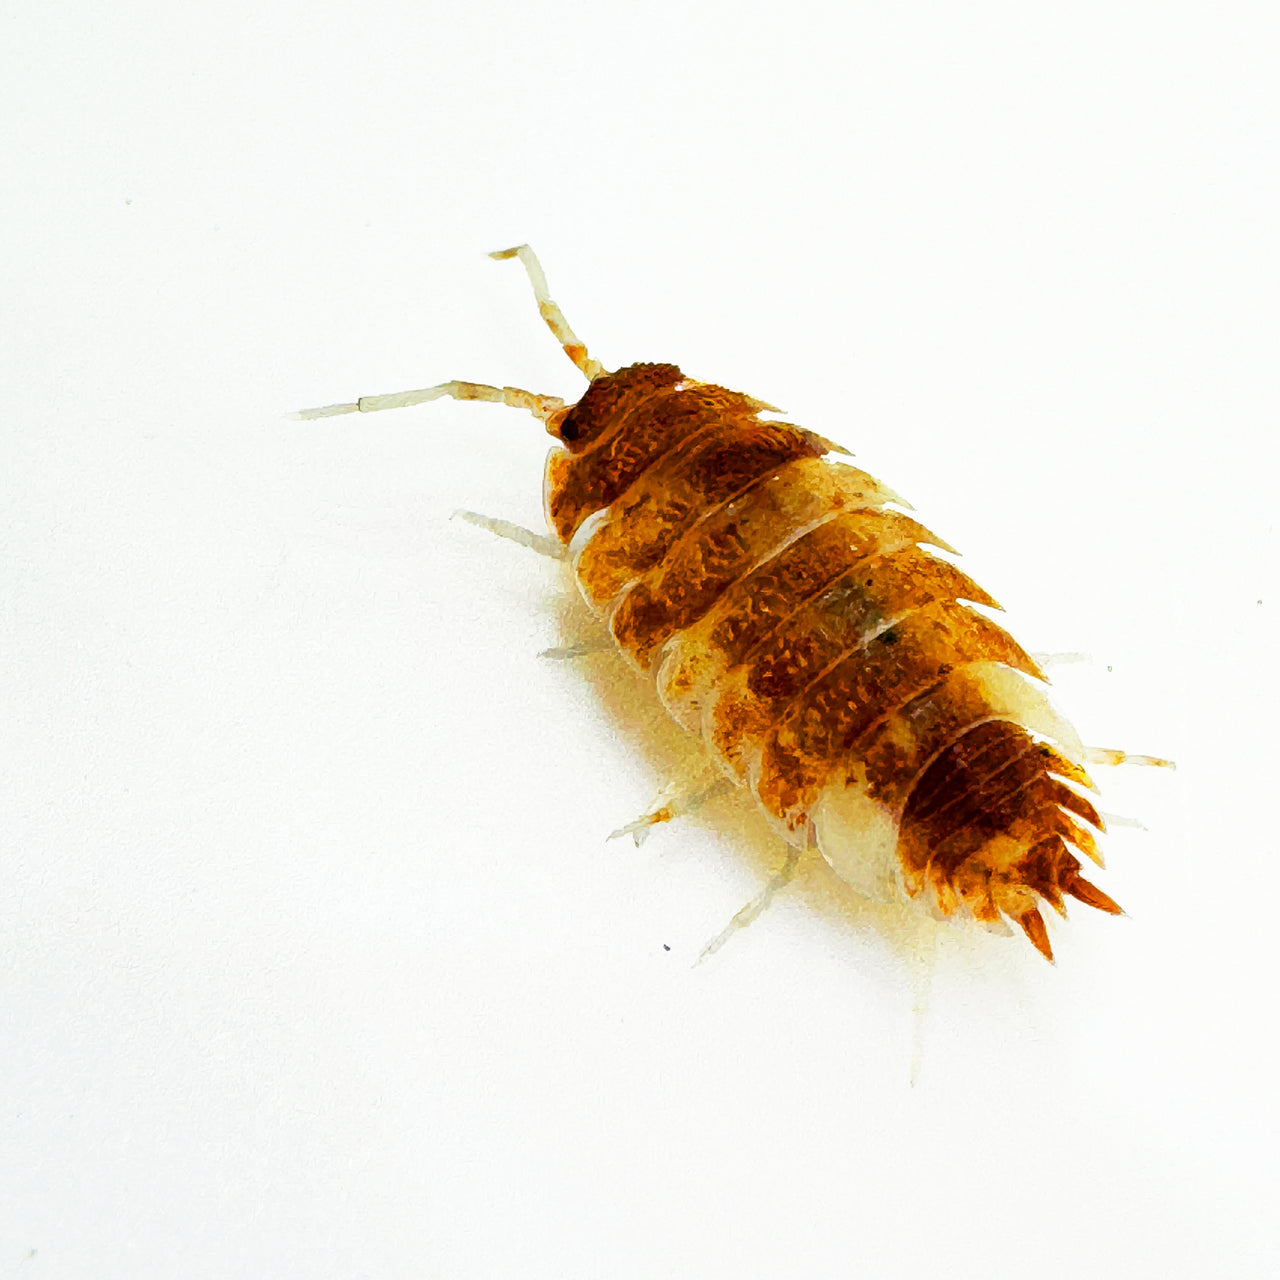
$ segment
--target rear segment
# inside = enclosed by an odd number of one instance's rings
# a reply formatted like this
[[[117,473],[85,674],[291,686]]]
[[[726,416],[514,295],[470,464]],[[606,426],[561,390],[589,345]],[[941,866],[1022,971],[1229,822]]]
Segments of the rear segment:
[[[948,547],[911,518],[887,506],[894,494],[864,472],[829,461],[825,442],[800,428],[758,417],[764,405],[738,393],[685,380],[675,366],[641,364],[595,378],[581,402],[550,417],[547,428],[566,446],[548,458],[545,494],[550,527],[572,548],[579,587],[632,661],[655,674],[660,696],[676,720],[701,732],[723,771],[752,790],[784,837],[801,848],[815,842],[840,875],[864,893],[927,892],[942,914],[963,911],[984,922],[1015,919],[1041,952],[1051,959],[1040,899],[1062,911],[1065,894],[1112,913],[1120,908],[1083,878],[1073,849],[1097,857],[1092,832],[1102,821],[1078,788],[1090,786],[1075,733],[1047,705],[1037,666],[1007,633],[971,605],[999,606],[959,570],[923,547]]]
[[[1097,855],[1090,827],[1101,828],[1101,819],[1091,802],[1056,775],[1053,755],[1022,727],[1005,720],[989,720],[969,727],[936,757],[915,783],[901,820],[898,848],[908,886],[929,887],[947,913],[962,905],[978,920],[994,922],[1002,915],[1015,919],[1046,958],[1052,957],[1037,901],[1040,897],[1062,912],[1065,894],[1114,914],[1120,907],[1081,876],[1081,864],[1067,846],[1072,845]]]

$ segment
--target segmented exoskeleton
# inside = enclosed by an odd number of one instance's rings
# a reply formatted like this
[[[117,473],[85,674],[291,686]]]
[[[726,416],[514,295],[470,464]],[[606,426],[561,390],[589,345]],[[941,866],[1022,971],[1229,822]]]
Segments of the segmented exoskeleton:
[[[1093,831],[1104,823],[1082,789],[1091,787],[1079,738],[1047,702],[1038,664],[978,607],[999,606],[951,563],[925,548],[952,549],[905,513],[893,492],[861,470],[831,459],[832,444],[798,427],[763,416],[772,407],[745,395],[690,379],[672,364],[635,364],[610,373],[588,355],[550,298],[535,256],[523,245],[491,256],[519,257],[529,272],[542,316],[591,385],[576,404],[518,389],[457,382],[305,412],[303,418],[398,407],[443,397],[497,401],[531,411],[559,443],[546,460],[545,505],[556,548],[569,557],[580,589],[626,656],[654,676],[661,701],[678,723],[701,733],[721,771],[751,792],[784,838],[798,850],[815,845],[838,874],[862,893],[929,895],[944,916],[964,911],[983,923],[1014,919],[1045,958],[1053,958],[1039,899],[1062,911],[1065,894],[1112,914],[1121,908],[1082,876],[1078,851],[1100,863]]]

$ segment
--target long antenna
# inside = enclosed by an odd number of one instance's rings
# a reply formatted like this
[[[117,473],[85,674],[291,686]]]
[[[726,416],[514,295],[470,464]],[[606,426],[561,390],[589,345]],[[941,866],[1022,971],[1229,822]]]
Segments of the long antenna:
[[[289,415],[293,420],[310,420],[352,413],[363,413],[407,407],[442,398],[495,402],[526,410],[545,422],[566,403],[560,398],[511,387],[500,387],[454,380],[428,388],[361,397],[356,401],[303,410]]]
[[[363,413],[413,406],[441,398],[494,402],[529,411],[544,423],[565,406],[561,398],[512,387],[503,387],[453,380],[427,388],[361,397],[356,401],[303,410],[288,416],[296,420],[310,420],[353,413]],[[542,319],[578,369],[591,381],[605,372],[600,362],[590,357],[585,346],[572,331],[557,304],[550,298],[544,272],[533,250],[527,244],[489,254],[496,260],[518,257],[528,274]]]
[[[602,364],[589,356],[585,345],[574,334],[558,305],[551,299],[545,275],[535,254],[529,245],[525,244],[508,249],[492,252],[489,256],[497,261],[517,257],[527,272],[542,318],[574,364],[590,381],[594,381],[604,370]]]

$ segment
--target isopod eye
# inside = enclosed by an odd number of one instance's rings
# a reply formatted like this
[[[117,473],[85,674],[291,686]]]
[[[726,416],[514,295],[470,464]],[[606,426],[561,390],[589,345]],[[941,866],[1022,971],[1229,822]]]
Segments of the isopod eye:
[[[579,402],[549,419],[547,425],[549,433],[567,445],[571,452],[579,452],[608,432],[619,427],[633,409],[649,400],[660,391],[674,387],[682,378],[680,371],[675,365],[637,364],[609,373],[602,373],[594,379]]]
[[[566,421],[571,417],[574,406],[567,406],[553,413],[546,419],[546,430],[552,436],[567,443],[572,443],[576,438],[574,425],[570,422],[568,431],[565,430]]]
[[[548,433],[568,446],[572,450],[600,428],[594,422],[588,406],[584,409],[585,396],[583,401],[555,413],[547,420],[547,429]]]

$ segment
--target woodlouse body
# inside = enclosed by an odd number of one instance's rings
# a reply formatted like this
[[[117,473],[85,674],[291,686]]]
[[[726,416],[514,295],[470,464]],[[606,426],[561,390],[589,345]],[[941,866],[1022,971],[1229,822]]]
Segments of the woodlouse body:
[[[1036,897],[1060,907],[1065,893],[1112,912],[1117,905],[1082,878],[1071,845],[1093,851],[1087,824],[1102,826],[1097,810],[1070,783],[1089,786],[1075,736],[1030,682],[1042,678],[1038,666],[1006,632],[966,602],[996,603],[953,565],[921,548],[946,545],[913,519],[886,506],[895,496],[865,472],[829,460],[825,443],[799,428],[759,418],[760,403],[728,390],[686,380],[674,365],[639,364],[597,377],[578,404],[552,415],[547,429],[566,446],[548,456],[545,493],[549,524],[570,550],[578,586],[630,660],[655,675],[659,697],[676,720],[701,734],[721,769],[750,790],[786,839],[801,848],[815,843],[836,870],[863,891],[882,893],[895,869],[908,893],[931,892],[944,914],[963,907],[984,922],[1010,916],[1046,955],[1050,951]]]
[[[493,256],[520,256],[529,271],[544,319],[591,382],[575,405],[516,389],[457,383],[312,411],[304,416],[395,407],[444,396],[502,401],[534,412],[558,442],[547,459],[544,491],[547,519],[586,599],[631,662],[653,675],[663,705],[679,723],[700,734],[723,773],[752,792],[780,834],[797,849],[815,845],[840,876],[863,893],[927,895],[943,915],[965,913],[986,924],[1012,918],[1046,957],[1052,957],[1039,900],[1062,910],[1067,895],[1110,913],[1119,907],[1082,876],[1078,851],[1100,862],[1092,832],[1103,820],[1081,789],[1092,787],[1075,731],[1049,706],[1038,664],[980,609],[999,606],[954,565],[925,548],[951,548],[891,503],[901,501],[871,475],[831,459],[829,441],[761,414],[770,407],[743,394],[688,379],[672,364],[635,364],[611,373],[589,358],[549,298],[537,261],[526,247]]]

